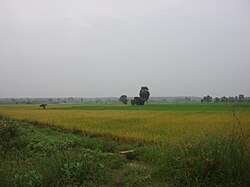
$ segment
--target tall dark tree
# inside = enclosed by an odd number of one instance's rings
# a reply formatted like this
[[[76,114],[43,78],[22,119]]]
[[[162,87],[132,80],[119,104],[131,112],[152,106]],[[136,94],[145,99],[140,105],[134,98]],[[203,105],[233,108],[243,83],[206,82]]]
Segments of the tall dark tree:
[[[150,94],[148,87],[141,87],[140,94],[139,92],[140,97],[133,97],[135,98],[131,100],[131,104],[134,105],[144,105],[146,101],[148,101]]]
[[[122,95],[121,97],[120,95],[119,101],[123,103],[123,104],[127,104],[128,102],[128,100],[127,95]]]
[[[141,87],[140,94],[139,92],[140,97],[144,102],[148,101],[150,94],[148,87]]]

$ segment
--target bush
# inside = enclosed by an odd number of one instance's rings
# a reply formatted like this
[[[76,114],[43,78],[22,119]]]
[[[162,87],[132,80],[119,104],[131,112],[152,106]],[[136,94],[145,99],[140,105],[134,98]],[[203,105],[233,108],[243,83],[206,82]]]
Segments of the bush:
[[[0,118],[0,154],[4,154],[13,147],[12,142],[12,138],[16,136],[18,131],[17,128],[18,127],[16,123],[14,121],[10,120],[6,120],[5,118],[1,117]]]

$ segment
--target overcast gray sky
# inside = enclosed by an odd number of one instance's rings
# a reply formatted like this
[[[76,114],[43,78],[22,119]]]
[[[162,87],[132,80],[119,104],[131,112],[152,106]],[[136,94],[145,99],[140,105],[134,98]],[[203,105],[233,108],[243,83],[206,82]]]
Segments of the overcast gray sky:
[[[244,94],[250,96],[250,0],[244,0],[92,0],[0,0],[0,97],[60,97],[75,96],[84,97],[117,96],[124,94],[131,96],[137,96],[141,86],[148,86],[152,96],[201,96],[208,94],[215,96]]]

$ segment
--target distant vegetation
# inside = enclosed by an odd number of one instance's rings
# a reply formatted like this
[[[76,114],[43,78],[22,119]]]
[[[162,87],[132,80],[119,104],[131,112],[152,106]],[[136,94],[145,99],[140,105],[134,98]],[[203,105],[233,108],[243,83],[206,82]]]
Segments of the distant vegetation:
[[[116,104],[120,103],[119,98],[120,97],[108,97],[88,98],[73,97],[71,98],[0,98],[0,103],[13,104],[39,104],[43,103],[54,104]],[[199,102],[201,101],[201,97],[189,97],[185,96],[173,97],[153,97],[151,96],[148,101],[150,103],[162,103],[191,102]],[[130,101],[135,98],[129,97],[126,98]]]
[[[150,94],[148,87],[144,86],[145,87],[141,87],[141,89],[139,93],[139,97],[133,97],[135,98],[131,99],[131,103],[133,106],[136,105],[144,105],[146,101],[147,102],[148,101]],[[128,102],[128,100],[127,95],[122,95],[119,99],[119,101],[123,103],[123,104],[127,104]]]
[[[212,102],[219,103],[219,102],[226,103],[235,103],[250,102],[250,98],[248,97],[249,98],[245,98],[243,94],[239,94],[241,95],[233,97],[228,97],[224,96],[220,98],[216,97],[214,99],[209,95],[203,97],[203,99],[201,99],[201,102],[204,103],[208,103]]]
[[[58,103],[71,104],[112,104],[121,102],[119,97],[108,97],[90,98],[72,97],[69,97],[65,98],[0,98],[0,103],[4,103],[9,104],[7,103],[18,104],[39,104],[43,103],[54,104]],[[152,103],[175,103],[179,102],[183,103],[198,102],[204,101],[202,102],[207,102],[205,96],[203,98],[199,97],[184,96],[172,97],[153,97],[151,95],[147,102]],[[233,97],[228,97],[224,96],[220,98],[218,97],[214,97],[211,102],[237,102],[242,101],[242,97],[237,96]],[[244,97],[243,102],[250,102],[250,97]],[[136,98],[128,97],[127,95],[127,98],[128,102]],[[243,96],[245,96],[243,94],[239,94]],[[207,95],[210,97],[212,96]]]

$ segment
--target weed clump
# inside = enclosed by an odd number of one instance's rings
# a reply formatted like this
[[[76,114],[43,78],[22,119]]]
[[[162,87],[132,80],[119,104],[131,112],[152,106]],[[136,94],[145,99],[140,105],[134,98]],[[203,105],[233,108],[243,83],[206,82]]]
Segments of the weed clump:
[[[0,116],[0,157],[2,154],[2,156],[13,147],[13,143],[12,138],[16,136],[18,131],[17,127],[17,123],[15,121],[11,120],[7,120],[3,117]]]
[[[65,163],[61,169],[62,171],[62,177],[64,181],[64,184],[70,185],[71,184],[77,185],[83,186],[81,185],[88,186],[94,186],[98,184],[99,185],[106,182],[110,177],[109,171],[108,170],[104,163],[100,160],[98,156],[94,156],[86,153],[87,154],[80,155],[80,157],[74,161]]]
[[[241,136],[232,135],[225,137],[214,137],[210,136],[198,141],[189,141],[180,146],[170,147],[159,164],[156,170],[155,175],[159,177],[164,181],[171,181],[176,186],[181,186],[185,185],[192,186],[246,186],[250,184],[250,159],[250,155],[246,148],[245,139]]]
[[[144,168],[132,168],[134,169],[126,170],[124,171],[123,176],[124,176],[121,181],[121,186],[127,186],[125,187],[134,186],[134,187],[141,186],[151,186],[151,176],[149,171],[148,171]]]
[[[15,186],[22,187],[34,187],[41,186],[43,178],[43,176],[37,172],[33,170],[31,171],[30,171],[24,174],[16,174],[14,177],[15,182]]]

